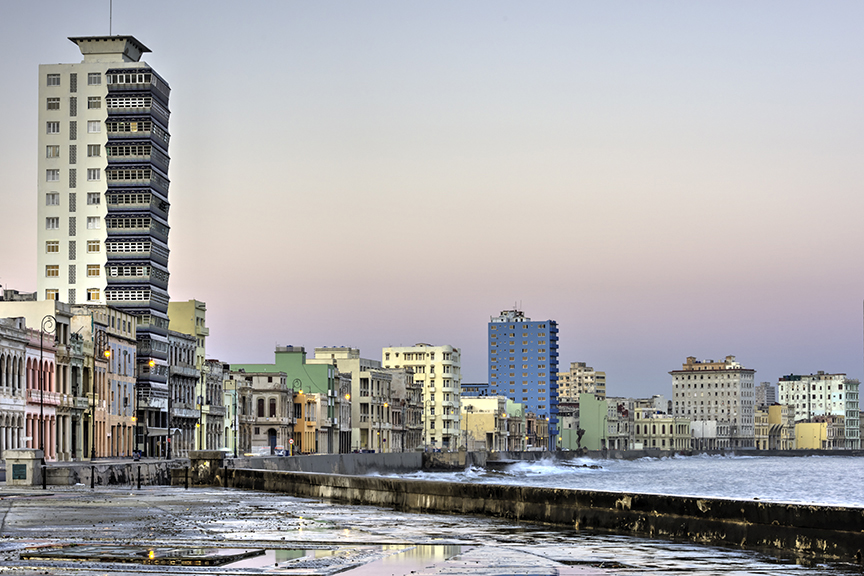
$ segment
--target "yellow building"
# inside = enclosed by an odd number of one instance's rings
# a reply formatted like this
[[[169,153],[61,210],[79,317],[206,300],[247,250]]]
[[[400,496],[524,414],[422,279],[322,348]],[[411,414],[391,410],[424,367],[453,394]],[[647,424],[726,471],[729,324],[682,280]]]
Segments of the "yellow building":
[[[820,450],[826,448],[828,443],[828,422],[800,422],[795,425],[795,449],[801,449]]]
[[[294,395],[293,409],[294,411],[293,454],[312,454],[317,452],[317,443],[318,417],[321,412],[321,394],[305,393],[301,390]],[[324,415],[326,415],[326,402]]]
[[[691,439],[690,428],[690,419],[654,413],[651,408],[636,408],[634,422],[634,447],[649,450],[690,450]]]
[[[768,411],[763,409],[757,408],[754,412],[755,449],[760,450],[767,450],[769,447],[769,432],[770,428]]]
[[[790,450],[795,448],[795,437],[794,410],[787,405],[775,404],[768,407],[769,441],[769,449],[774,450]]]

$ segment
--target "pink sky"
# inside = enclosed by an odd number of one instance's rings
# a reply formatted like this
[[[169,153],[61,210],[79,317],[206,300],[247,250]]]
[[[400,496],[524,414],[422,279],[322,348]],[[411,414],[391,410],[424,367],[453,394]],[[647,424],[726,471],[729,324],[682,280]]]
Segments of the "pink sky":
[[[610,395],[671,394],[669,375],[688,355],[717,359],[732,353],[763,380],[822,370],[862,377],[863,225],[862,4],[854,2],[667,2],[277,3],[151,2],[156,18],[142,18],[128,2],[114,1],[114,33],[133,34],[154,51],[146,59],[171,83],[171,297],[207,301],[211,355],[229,362],[267,361],[275,344],[358,346],[366,357],[378,358],[381,346],[428,342],[462,347],[464,381],[486,381],[486,322],[517,302],[531,318],[559,321],[561,367],[578,360],[606,371]],[[3,85],[0,95],[0,214],[0,285],[35,290],[36,71],[39,63],[79,61],[80,55],[66,36],[107,34],[106,2],[6,3],[0,15]]]

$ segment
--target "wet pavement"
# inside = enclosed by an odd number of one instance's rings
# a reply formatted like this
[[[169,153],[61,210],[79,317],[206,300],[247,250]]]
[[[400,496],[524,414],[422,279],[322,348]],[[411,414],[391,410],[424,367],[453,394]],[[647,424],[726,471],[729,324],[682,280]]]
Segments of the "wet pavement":
[[[527,575],[690,574],[834,575],[862,573],[857,566],[836,564],[805,565],[757,552],[585,532],[478,517],[409,514],[368,506],[348,506],[278,494],[225,489],[188,489],[168,487],[90,489],[79,487],[0,490],[0,574],[113,575],[170,574],[253,574],[379,576],[477,575],[482,576]]]

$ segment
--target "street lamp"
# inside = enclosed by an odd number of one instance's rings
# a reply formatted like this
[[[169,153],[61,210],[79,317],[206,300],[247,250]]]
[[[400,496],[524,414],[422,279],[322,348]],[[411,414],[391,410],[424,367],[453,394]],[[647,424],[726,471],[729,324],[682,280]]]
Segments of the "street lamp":
[[[92,432],[91,441],[91,461],[95,460],[96,456],[96,424],[95,420],[97,400],[96,389],[96,372],[94,363],[93,378],[94,385],[93,388],[93,403],[91,415]],[[107,337],[107,333],[103,330],[98,330],[95,334],[95,352],[104,357],[108,364],[110,361],[111,351],[108,346]],[[94,353],[94,360],[96,356]],[[110,363],[108,367],[110,370]]]
[[[41,324],[40,339],[40,354],[39,375],[40,397],[40,444],[39,448],[42,453],[41,464],[43,486],[43,490],[46,489],[47,480],[45,470],[44,435],[44,390],[43,337],[45,333],[54,334],[56,329],[56,318],[51,315],[46,315],[42,320]]]

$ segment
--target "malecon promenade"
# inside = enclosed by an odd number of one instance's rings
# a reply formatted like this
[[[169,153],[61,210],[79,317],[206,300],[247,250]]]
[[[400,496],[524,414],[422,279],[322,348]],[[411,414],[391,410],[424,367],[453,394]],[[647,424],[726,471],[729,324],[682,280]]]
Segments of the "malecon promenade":
[[[26,574],[159,574],[163,573],[216,574],[618,574],[623,573],[734,574],[828,574],[861,573],[856,559],[801,546],[817,531],[827,538],[843,540],[845,532],[860,532],[861,508],[783,506],[790,514],[777,523],[795,525],[798,545],[771,549],[756,544],[754,534],[777,512],[771,504],[715,499],[693,499],[694,510],[687,510],[687,498],[594,493],[552,490],[553,497],[541,504],[534,489],[434,482],[367,475],[347,475],[281,471],[275,468],[297,466],[303,459],[254,459],[244,462],[225,461],[213,453],[197,453],[188,464],[176,460],[170,474],[172,486],[136,485],[137,478],[110,471],[113,464],[100,462],[92,491],[86,468],[76,472],[79,485],[7,486],[0,492],[3,508],[0,570]],[[305,467],[338,466],[362,473],[359,457],[390,457],[392,468],[409,467],[415,454],[305,458]],[[668,532],[668,517],[691,530],[711,535],[694,538]],[[617,515],[642,518],[640,522],[607,527],[591,525]],[[578,505],[577,523],[560,521],[574,509]],[[806,511],[832,525],[816,527]],[[542,509],[549,518],[537,521],[529,516]],[[754,541],[731,542],[742,534],[750,534]],[[732,519],[752,526],[729,529]],[[763,515],[742,521],[755,509]],[[106,486],[109,476],[119,483]]]

